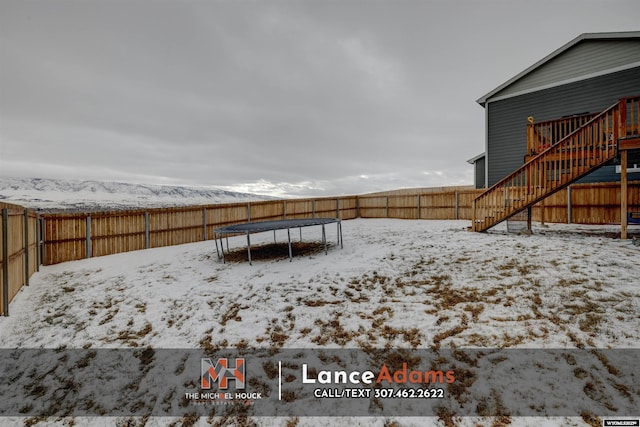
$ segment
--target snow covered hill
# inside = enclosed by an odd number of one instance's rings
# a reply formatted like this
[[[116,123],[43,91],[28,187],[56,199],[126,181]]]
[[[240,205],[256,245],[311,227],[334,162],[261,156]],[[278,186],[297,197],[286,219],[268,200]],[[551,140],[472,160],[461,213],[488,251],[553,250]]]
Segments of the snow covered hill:
[[[232,192],[214,188],[133,184],[117,182],[85,181],[32,178],[0,178],[0,201],[18,204],[26,207],[48,211],[88,211],[179,206],[232,202],[239,202],[270,199],[270,197],[252,194]]]

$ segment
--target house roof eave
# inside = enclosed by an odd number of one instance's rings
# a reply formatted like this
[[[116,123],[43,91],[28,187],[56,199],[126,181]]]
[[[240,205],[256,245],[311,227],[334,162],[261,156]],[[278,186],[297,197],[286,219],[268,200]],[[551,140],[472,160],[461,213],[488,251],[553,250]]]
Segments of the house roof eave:
[[[628,31],[626,32],[587,33],[584,33],[580,35],[543,58],[513,77],[478,99],[475,101],[483,107],[485,107],[488,100],[495,95],[541,66],[546,63],[557,57],[577,44],[585,40],[601,40],[627,38],[640,38],[640,31]]]

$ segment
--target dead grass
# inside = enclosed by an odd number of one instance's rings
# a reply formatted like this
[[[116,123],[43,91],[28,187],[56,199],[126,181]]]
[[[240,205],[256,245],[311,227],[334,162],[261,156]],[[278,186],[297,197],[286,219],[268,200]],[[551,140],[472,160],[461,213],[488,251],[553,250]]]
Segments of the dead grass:
[[[230,343],[225,339],[219,342],[213,342],[211,334],[212,331],[208,331],[203,339],[201,339],[199,343],[201,348],[207,352],[208,354],[212,354],[224,348],[228,348]]]
[[[439,420],[443,423],[445,427],[456,427],[457,425],[454,420],[455,414],[451,409],[441,406],[437,411],[437,415]]]
[[[581,416],[582,420],[587,424],[593,427],[601,427],[602,425],[602,420],[597,416],[589,411],[582,411]]]
[[[286,389],[282,391],[282,400],[286,402],[294,402],[296,399],[296,395],[295,391],[287,389]]]
[[[314,324],[320,328],[319,333],[311,341],[316,344],[321,345],[325,345],[330,342],[336,343],[339,345],[344,346],[356,337],[360,335],[357,331],[351,331],[345,330],[340,321],[341,314],[343,313],[333,312],[334,318],[326,321],[317,318]]]
[[[146,323],[141,329],[137,330],[122,330],[114,337],[110,337],[103,339],[103,341],[109,343],[117,341],[120,341],[126,344],[130,347],[138,347],[139,345],[138,341],[148,335],[153,331],[153,327],[150,323]]]
[[[435,349],[439,349],[443,340],[447,339],[459,334],[467,329],[467,326],[463,325],[459,325],[452,328],[444,331],[435,335],[433,339],[433,343],[432,348]]]
[[[285,426],[288,427],[294,427],[298,426],[299,422],[299,418],[297,417],[293,417],[295,418],[288,419],[286,422]]]
[[[242,306],[237,303],[233,303],[228,306],[226,312],[222,316],[220,323],[223,327],[231,320],[240,322],[242,319],[238,314],[241,309],[246,309],[250,307],[246,306]]]

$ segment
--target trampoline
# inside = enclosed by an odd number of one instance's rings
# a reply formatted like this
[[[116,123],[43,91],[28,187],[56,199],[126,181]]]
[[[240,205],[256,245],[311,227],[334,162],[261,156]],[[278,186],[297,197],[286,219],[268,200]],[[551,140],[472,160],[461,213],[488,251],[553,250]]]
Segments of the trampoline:
[[[246,234],[247,242],[247,250],[249,263],[252,264],[251,253],[251,242],[250,235],[256,233],[270,231],[274,231],[274,242],[276,238],[276,230],[287,230],[289,257],[290,262],[292,261],[291,228],[298,228],[300,231],[300,238],[302,241],[302,228],[321,225],[322,227],[322,242],[324,246],[325,256],[328,252],[325,225],[333,223],[337,223],[337,241],[341,248],[343,247],[341,220],[337,218],[307,218],[303,219],[289,219],[269,221],[253,222],[232,225],[215,229],[214,232],[214,237],[218,259],[222,259],[224,264],[226,263],[223,237],[227,244],[227,253],[230,253],[228,239],[228,235]],[[218,240],[220,240],[220,249],[218,246]]]

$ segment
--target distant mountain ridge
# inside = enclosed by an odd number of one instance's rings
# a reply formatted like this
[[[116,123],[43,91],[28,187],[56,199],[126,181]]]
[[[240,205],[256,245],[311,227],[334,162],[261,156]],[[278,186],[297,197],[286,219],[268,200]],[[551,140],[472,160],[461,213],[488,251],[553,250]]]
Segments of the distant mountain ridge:
[[[215,188],[137,184],[107,181],[86,180],[88,181],[38,178],[0,178],[0,201],[21,205],[26,207],[48,211],[82,211],[113,210],[179,206],[264,200],[273,198],[266,196],[235,192]]]

